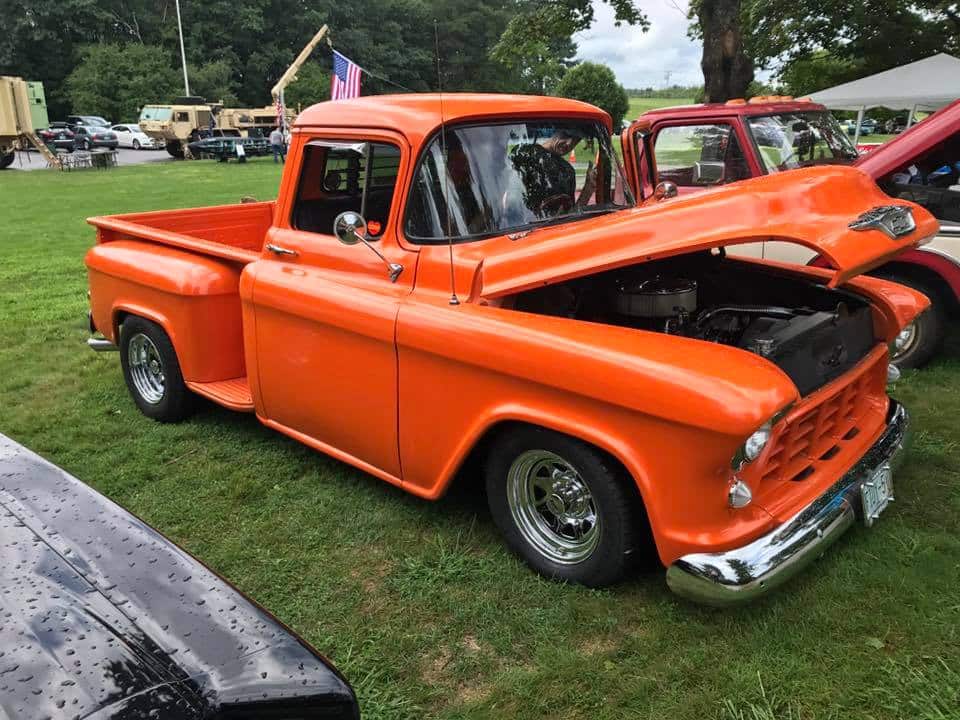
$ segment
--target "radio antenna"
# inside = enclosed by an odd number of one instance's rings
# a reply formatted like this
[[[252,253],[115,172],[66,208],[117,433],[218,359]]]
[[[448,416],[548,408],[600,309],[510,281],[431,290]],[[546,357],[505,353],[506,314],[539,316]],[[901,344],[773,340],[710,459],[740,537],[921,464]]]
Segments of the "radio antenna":
[[[441,128],[441,144],[443,159],[443,182],[444,202],[446,221],[446,231],[448,242],[450,276],[451,290],[450,305],[460,305],[456,292],[455,283],[455,271],[453,255],[453,242],[451,228],[450,197],[448,183],[448,160],[442,87],[439,41],[438,22],[435,17],[434,22],[437,75]]]

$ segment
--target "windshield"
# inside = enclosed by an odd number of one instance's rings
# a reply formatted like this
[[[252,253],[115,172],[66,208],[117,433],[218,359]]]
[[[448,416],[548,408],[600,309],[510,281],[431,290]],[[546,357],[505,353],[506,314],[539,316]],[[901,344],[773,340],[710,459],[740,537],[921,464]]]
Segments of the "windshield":
[[[748,117],[748,126],[758,148],[760,156],[767,172],[775,172],[793,169],[813,164],[849,161],[857,157],[856,149],[832,114],[826,111],[812,111]]]
[[[156,107],[146,106],[141,110],[140,121],[149,120],[157,120],[161,121],[170,120],[172,117],[172,108],[166,107]]]
[[[423,151],[408,203],[406,234],[411,240],[425,242],[478,239],[543,224],[565,221],[631,206],[634,202],[605,126],[597,121],[537,121],[465,126],[446,129],[446,149],[439,133]]]

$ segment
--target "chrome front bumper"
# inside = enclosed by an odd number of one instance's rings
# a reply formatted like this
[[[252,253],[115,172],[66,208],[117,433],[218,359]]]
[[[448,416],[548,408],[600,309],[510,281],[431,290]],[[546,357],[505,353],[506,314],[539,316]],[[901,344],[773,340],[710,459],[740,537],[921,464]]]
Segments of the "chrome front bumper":
[[[861,486],[886,464],[894,471],[900,466],[910,439],[909,416],[903,406],[891,399],[885,431],[855,465],[833,486],[791,519],[771,532],[742,547],[719,553],[696,553],[681,557],[668,568],[666,576],[669,587],[677,594],[700,603],[717,606],[729,606],[747,602],[766,594],[792,577],[821,555],[842,534],[854,523],[861,510]]]

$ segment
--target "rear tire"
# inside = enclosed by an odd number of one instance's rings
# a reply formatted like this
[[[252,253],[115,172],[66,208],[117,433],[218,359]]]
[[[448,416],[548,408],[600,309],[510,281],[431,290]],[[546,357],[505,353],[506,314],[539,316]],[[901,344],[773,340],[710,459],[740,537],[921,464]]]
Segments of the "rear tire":
[[[491,512],[509,547],[539,573],[550,578],[596,587],[608,585],[621,579],[637,558],[637,552],[650,535],[641,501],[631,478],[605,454],[579,440],[542,428],[526,425],[513,428],[496,438],[490,449],[485,469],[487,496]]]
[[[190,415],[194,411],[196,398],[185,385],[175,350],[166,332],[158,324],[137,316],[130,316],[123,323],[120,330],[120,351],[123,374],[129,391],[136,405],[144,415],[160,422],[176,422]]]
[[[947,315],[944,300],[937,289],[929,283],[914,278],[896,274],[878,274],[879,277],[904,285],[925,294],[931,301],[931,307],[915,319],[901,334],[891,350],[893,363],[900,369],[920,368],[926,364],[939,352],[944,340],[947,324]],[[902,347],[898,348],[897,343],[903,343]]]
[[[5,169],[12,165],[15,159],[15,153],[16,152],[12,151],[4,155],[0,156],[0,170]]]

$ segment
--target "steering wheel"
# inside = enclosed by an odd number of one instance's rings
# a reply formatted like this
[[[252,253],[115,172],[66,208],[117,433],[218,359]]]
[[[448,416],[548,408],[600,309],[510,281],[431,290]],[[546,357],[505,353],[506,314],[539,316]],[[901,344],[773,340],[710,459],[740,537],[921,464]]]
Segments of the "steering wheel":
[[[541,216],[546,215],[554,216],[570,210],[573,206],[573,199],[568,195],[564,193],[559,193],[548,197],[541,202],[537,210]]]

